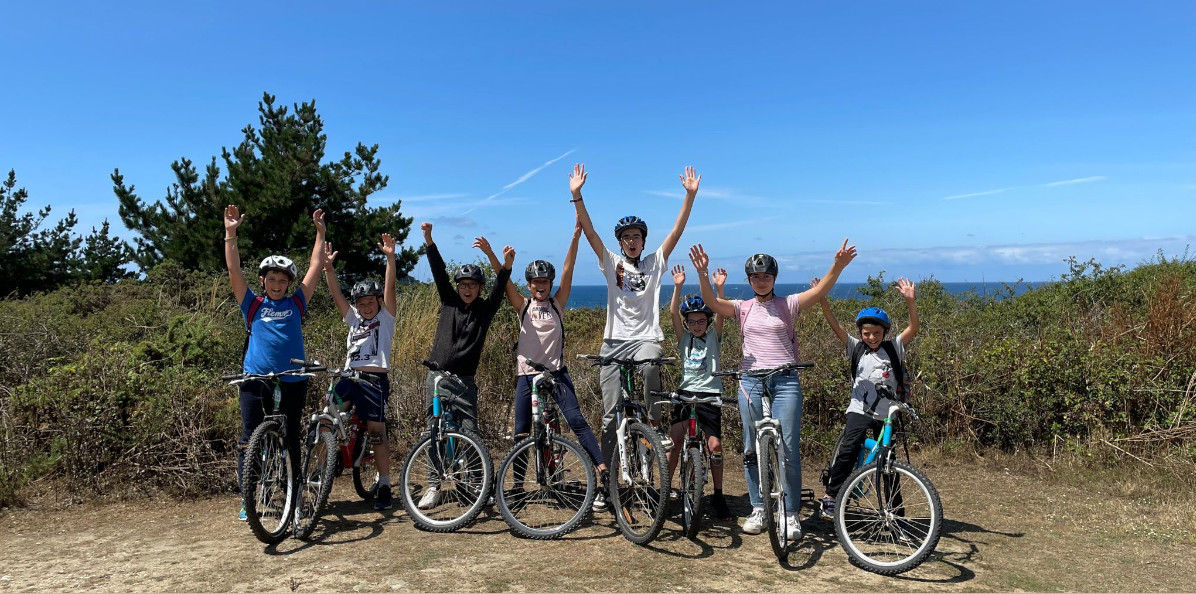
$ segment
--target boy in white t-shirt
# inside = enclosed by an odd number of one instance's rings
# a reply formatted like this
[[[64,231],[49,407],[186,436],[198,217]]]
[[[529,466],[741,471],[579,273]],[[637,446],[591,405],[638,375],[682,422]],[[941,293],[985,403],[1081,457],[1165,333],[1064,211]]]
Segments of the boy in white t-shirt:
[[[846,423],[825,480],[825,493],[821,501],[821,518],[833,521],[836,498],[844,480],[851,474],[869,430],[879,437],[883,416],[888,412],[889,402],[881,393],[897,395],[903,389],[901,378],[906,349],[919,330],[919,322],[914,299],[914,283],[900,277],[896,287],[905,299],[909,314],[909,324],[897,337],[885,338],[892,325],[890,317],[883,309],[872,307],[862,309],[855,317],[860,339],[850,336],[836,320],[825,297],[820,300],[821,310],[836,336],[845,347],[847,356],[855,365],[851,398],[846,411]],[[817,285],[820,279],[814,278],[811,285]]]
[[[325,277],[331,294],[344,321],[348,326],[346,367],[359,371],[366,382],[355,382],[345,377],[334,388],[341,397],[354,403],[359,418],[366,420],[369,442],[374,449],[379,478],[375,509],[379,511],[389,509],[392,505],[390,478],[390,452],[386,437],[386,410],[390,392],[388,373],[390,351],[395,328],[397,307],[396,286],[395,241],[391,234],[384,233],[379,247],[386,257],[385,287],[380,286],[375,280],[365,280],[354,285],[351,294],[353,305],[343,296],[332,264],[335,251],[325,258]],[[331,251],[331,247],[326,244],[326,250]]]
[[[665,338],[659,324],[661,279],[668,271],[667,261],[684,231],[701,179],[693,167],[687,167],[680,177],[686,193],[674,226],[654,253],[643,255],[648,229],[647,223],[635,215],[624,217],[615,224],[614,235],[622,250],[618,254],[606,248],[601,237],[595,230],[582,198],[581,190],[587,177],[583,164],[577,164],[570,176],[570,189],[577,216],[588,241],[597,257],[607,285],[607,317],[600,355],[626,359],[653,359],[663,356],[660,342]],[[604,459],[611,461],[616,443],[613,424],[615,408],[621,400],[619,370],[614,365],[603,367],[600,373],[604,410],[601,446]],[[658,399],[650,394],[661,389],[659,366],[643,364],[640,368],[643,379],[644,398],[653,426],[660,426],[660,408],[652,405]],[[666,448],[671,447],[671,441],[666,434],[661,436]]]

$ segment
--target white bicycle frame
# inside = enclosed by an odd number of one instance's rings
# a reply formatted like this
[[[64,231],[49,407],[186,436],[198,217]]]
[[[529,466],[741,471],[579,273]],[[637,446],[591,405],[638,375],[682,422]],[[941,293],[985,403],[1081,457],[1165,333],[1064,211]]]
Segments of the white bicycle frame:
[[[763,415],[762,419],[754,423],[756,434],[756,446],[757,452],[759,480],[762,485],[765,481],[766,465],[760,462],[760,456],[759,445],[763,436],[771,434],[775,439],[777,446],[779,467],[777,476],[782,478],[774,485],[770,485],[769,498],[784,498],[786,489],[784,484],[786,475],[785,467],[787,462],[784,447],[780,423],[771,416],[771,399],[761,396],[761,400]]]

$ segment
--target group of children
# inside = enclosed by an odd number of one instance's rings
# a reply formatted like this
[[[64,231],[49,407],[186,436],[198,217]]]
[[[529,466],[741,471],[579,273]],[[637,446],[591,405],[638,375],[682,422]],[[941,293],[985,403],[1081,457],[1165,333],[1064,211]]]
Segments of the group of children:
[[[455,410],[463,428],[477,431],[477,387],[474,380],[487,332],[504,296],[519,315],[514,433],[518,435],[531,429],[531,360],[546,365],[557,380],[554,397],[562,414],[595,464],[604,483],[594,509],[603,509],[609,476],[605,465],[615,449],[614,412],[621,399],[618,370],[609,365],[600,372],[604,411],[600,442],[581,412],[564,358],[564,313],[569,298],[580,236],[584,235],[596,255],[607,286],[606,321],[600,355],[620,358],[651,359],[662,357],[659,300],[662,280],[669,272],[668,261],[686,226],[701,179],[691,166],[680,176],[685,195],[677,220],[654,252],[645,253],[649,225],[637,216],[623,217],[613,228],[619,252],[607,248],[591,222],[581,191],[588,176],[579,163],[568,177],[577,223],[558,279],[554,265],[537,259],[525,267],[526,298],[510,279],[516,250],[504,246],[501,262],[484,236],[474,241],[496,272],[495,284],[486,296],[484,271],[470,263],[457,268],[452,278],[432,237],[432,223],[421,224],[428,260],[442,306],[429,361],[463,379],[463,386],[440,385],[456,392]],[[775,257],[757,253],[745,262],[745,274],[755,296],[744,301],[724,298],[725,269],[709,275],[709,257],[700,243],[688,250],[702,295],[681,299],[687,272],[681,264],[672,268],[674,290],[669,311],[683,365],[679,390],[695,394],[720,394],[723,386],[718,376],[722,328],[726,317],[739,323],[743,341],[741,370],[768,369],[799,361],[794,318],[817,303],[853,362],[853,385],[845,429],[826,482],[821,515],[830,518],[839,486],[850,472],[868,431],[879,431],[875,411],[886,411],[881,394],[900,393],[904,350],[918,330],[913,284],[901,278],[898,287],[909,308],[909,326],[895,338],[887,338],[892,322],[883,309],[865,308],[855,319],[861,338],[850,337],[833,317],[825,296],[857,252],[845,239],[826,274],[801,293],[780,297],[773,292],[780,269]],[[265,295],[254,295],[241,274],[236,232],[244,217],[234,205],[225,209],[225,253],[232,287],[245,317],[249,338],[243,367],[247,374],[289,370],[291,358],[304,358],[300,320],[322,272],[348,330],[346,367],[361,371],[369,383],[341,382],[336,388],[368,422],[369,438],[377,454],[380,477],[376,509],[388,509],[392,501],[385,427],[390,347],[395,325],[395,241],[386,233],[378,246],[387,259],[384,287],[369,279],[353,286],[350,303],[342,294],[332,265],[337,254],[325,241],[324,212],[313,213],[316,235],[309,269],[293,295],[286,294],[297,273],[294,264],[283,256],[269,256],[258,268]],[[787,460],[787,510],[799,510],[802,483],[799,445],[803,394],[795,371],[769,377],[773,416],[781,422]],[[759,534],[764,524],[753,423],[762,416],[761,380],[744,376],[737,392],[744,439],[744,473],[753,510],[743,525],[744,533]],[[719,519],[732,518],[722,492],[721,412],[711,405],[697,405],[697,417],[714,453],[712,509]],[[663,428],[653,392],[661,390],[659,367],[646,364],[640,368],[650,421],[661,429],[666,447],[683,438],[689,411],[675,406],[670,430]],[[262,382],[246,382],[241,386],[242,448],[264,415],[266,388]],[[282,409],[288,417],[288,435],[297,437],[306,391],[305,379],[285,378]],[[800,539],[801,528],[795,511],[783,522],[790,540]],[[437,506],[440,493],[431,487],[417,504],[422,510]],[[434,373],[428,373],[426,395],[430,417]],[[669,453],[669,473],[677,466],[677,447]],[[298,461],[298,439],[291,439],[291,460]]]

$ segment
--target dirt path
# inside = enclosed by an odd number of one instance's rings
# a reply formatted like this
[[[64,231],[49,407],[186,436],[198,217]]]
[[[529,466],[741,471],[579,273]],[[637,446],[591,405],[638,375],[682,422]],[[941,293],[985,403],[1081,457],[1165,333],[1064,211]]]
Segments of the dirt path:
[[[827,522],[805,520],[806,536],[785,567],[776,562],[766,536],[744,535],[734,523],[712,524],[694,541],[678,537],[678,525],[670,520],[660,538],[646,549],[623,540],[609,514],[598,515],[592,523],[561,541],[539,542],[514,538],[497,514],[486,515],[468,531],[445,535],[418,532],[400,510],[381,515],[355,497],[345,479],[338,483],[329,512],[310,543],[289,540],[276,547],[265,547],[253,539],[245,525],[232,520],[238,503],[233,496],[186,502],[163,500],[90,504],[62,509],[11,510],[0,519],[0,591],[386,591],[390,590],[475,591],[801,591],[1188,590],[1196,564],[1191,553],[1192,533],[1150,523],[1159,516],[1150,502],[1090,496],[1077,487],[1043,487],[1034,480],[983,464],[939,463],[927,468],[942,494],[947,522],[937,554],[919,569],[898,578],[879,577],[850,567]],[[733,472],[728,493],[743,493],[742,474]],[[744,515],[748,507],[745,497],[736,497],[735,510]]]

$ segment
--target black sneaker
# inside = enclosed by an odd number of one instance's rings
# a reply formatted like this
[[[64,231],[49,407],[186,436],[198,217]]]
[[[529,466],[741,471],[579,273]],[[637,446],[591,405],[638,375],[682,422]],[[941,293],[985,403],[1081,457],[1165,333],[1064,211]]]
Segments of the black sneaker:
[[[380,485],[377,487],[377,491],[374,508],[379,511],[391,509],[392,505],[392,500],[391,485]]]
[[[723,494],[721,493],[715,493],[711,499],[711,512],[715,519],[720,520],[728,520],[732,519],[732,516]]]
[[[829,521],[833,521],[835,516],[835,507],[836,499],[825,495],[821,500],[820,518]]]
[[[596,494],[592,504],[593,511],[600,511],[608,508],[607,497],[609,490],[610,475],[609,470],[602,470],[600,476],[600,481],[599,490]]]

